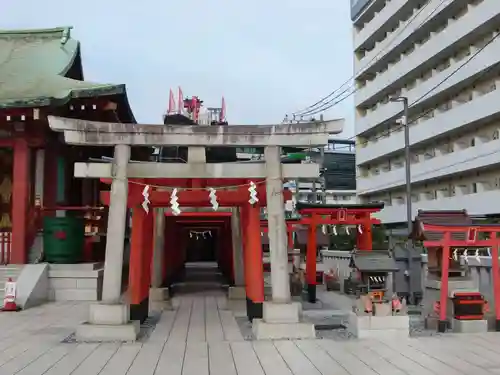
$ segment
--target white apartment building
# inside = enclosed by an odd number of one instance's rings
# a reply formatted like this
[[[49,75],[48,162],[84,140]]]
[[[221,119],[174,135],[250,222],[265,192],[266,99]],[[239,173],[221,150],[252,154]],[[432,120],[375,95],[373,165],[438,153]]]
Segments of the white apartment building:
[[[466,209],[471,215],[492,215],[500,213],[500,37],[494,39],[500,30],[500,0],[352,0],[353,11],[355,80],[357,87],[355,94],[357,143],[356,152],[358,198],[361,202],[382,201],[387,205],[378,217],[385,223],[397,223],[406,221],[404,133],[399,122],[404,104],[389,100],[396,97],[407,97],[410,105],[408,116],[411,150],[412,202],[414,216],[417,209],[438,210]]]

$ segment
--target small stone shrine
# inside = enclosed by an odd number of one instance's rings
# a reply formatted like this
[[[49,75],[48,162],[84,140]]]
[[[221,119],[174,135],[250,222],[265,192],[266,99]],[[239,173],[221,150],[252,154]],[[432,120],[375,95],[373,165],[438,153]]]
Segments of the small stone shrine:
[[[356,251],[352,254],[351,263],[351,275],[346,282],[345,288],[351,290],[355,296],[353,303],[353,310],[349,316],[348,329],[350,333],[359,338],[370,338],[386,336],[388,331],[407,338],[409,331],[409,319],[407,314],[406,305],[390,292],[391,288],[388,284],[394,272],[398,271],[398,267],[388,251]]]

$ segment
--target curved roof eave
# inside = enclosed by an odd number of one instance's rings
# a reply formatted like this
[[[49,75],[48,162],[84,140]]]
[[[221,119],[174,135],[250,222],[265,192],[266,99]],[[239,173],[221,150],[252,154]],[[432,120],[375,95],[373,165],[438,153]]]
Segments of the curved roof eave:
[[[77,78],[83,77],[80,44],[77,40],[71,38],[70,33],[71,27],[59,27],[61,28],[26,30],[6,30],[0,31],[0,92],[0,108],[24,108],[48,106],[62,106],[72,99],[106,96],[120,96],[122,103],[120,113],[131,121],[135,122],[134,116],[130,107],[124,84],[104,84],[81,81],[66,76],[75,68],[75,64],[79,64]]]

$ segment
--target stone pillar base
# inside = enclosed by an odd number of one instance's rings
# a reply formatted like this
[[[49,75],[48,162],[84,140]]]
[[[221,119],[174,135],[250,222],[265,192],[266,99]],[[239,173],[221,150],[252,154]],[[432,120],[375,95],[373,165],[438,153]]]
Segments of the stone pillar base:
[[[170,298],[170,293],[169,288],[150,288],[149,301],[149,311],[156,310],[168,310],[173,309],[172,302]]]
[[[130,311],[128,305],[118,304],[94,304],[90,306],[89,317],[89,321],[77,327],[76,336],[77,341],[105,342],[122,341],[136,341],[141,326],[139,321],[130,321]]]
[[[167,288],[150,288],[150,293],[149,297],[150,301],[157,302],[161,302],[170,300],[170,297],[169,288],[165,287]]]
[[[261,319],[254,319],[252,329],[254,337],[258,340],[269,340],[292,339],[311,339],[316,338],[316,334],[314,326],[312,323],[268,323]]]
[[[488,324],[487,320],[461,320],[453,319],[451,324],[453,332],[458,333],[484,333],[488,332]]]
[[[263,306],[263,319],[254,319],[252,328],[254,336],[257,340],[276,339],[300,339],[315,338],[316,336],[314,325],[311,323],[300,322],[302,314],[302,308],[300,303],[287,303],[281,304],[279,303],[265,302]]]
[[[355,313],[350,313],[348,320],[348,332],[354,336],[361,339],[368,338],[385,338],[389,337],[400,338],[409,338],[409,315],[369,316],[359,316]]]
[[[245,300],[246,298],[246,294],[245,287],[243,286],[230,286],[228,289],[228,299],[233,300]]]

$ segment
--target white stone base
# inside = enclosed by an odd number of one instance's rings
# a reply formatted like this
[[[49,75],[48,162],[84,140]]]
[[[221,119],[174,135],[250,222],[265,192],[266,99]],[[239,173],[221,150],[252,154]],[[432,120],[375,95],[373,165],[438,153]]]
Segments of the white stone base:
[[[89,319],[88,323],[94,325],[123,325],[129,323],[130,319],[130,309],[128,305],[122,304],[91,304],[89,314]]]
[[[128,305],[124,304],[92,304],[89,310],[89,321],[77,327],[76,334],[77,341],[105,342],[124,341],[136,341],[141,326],[139,321],[130,321],[130,309]]]
[[[313,323],[308,323],[300,322],[302,314],[302,308],[301,304],[296,302],[286,303],[282,303],[264,302],[263,307],[263,319],[254,319],[252,326],[254,336],[257,340],[284,339],[310,339],[316,337],[315,329]]]
[[[246,298],[246,294],[245,287],[243,286],[232,286],[228,288],[228,299],[233,300],[245,300]]]
[[[302,306],[299,302],[281,303],[268,302],[264,302],[263,307],[263,320],[267,323],[274,323],[278,324],[289,323],[298,323],[302,315]]]
[[[291,339],[311,339],[316,338],[315,329],[313,323],[268,323],[260,319],[254,319],[252,326],[253,335],[258,340],[268,340]]]
[[[150,288],[150,293],[149,297],[151,301],[157,302],[168,301],[170,298],[169,292],[169,288]]]
[[[348,332],[358,338],[384,338],[391,337],[398,338],[396,337],[407,338],[409,335],[409,315],[381,316],[359,316],[354,313],[350,313],[348,320]]]
[[[77,327],[76,334],[76,341],[93,342],[113,342],[136,341],[140,328],[140,321],[134,321],[121,325],[96,325],[85,323]]]
[[[173,309],[172,302],[170,298],[169,292],[169,288],[151,288],[149,298],[149,312],[156,311],[169,310]]]
[[[453,319],[451,325],[452,323],[452,328],[453,332],[458,333],[484,333],[488,331],[488,320],[459,320]]]

